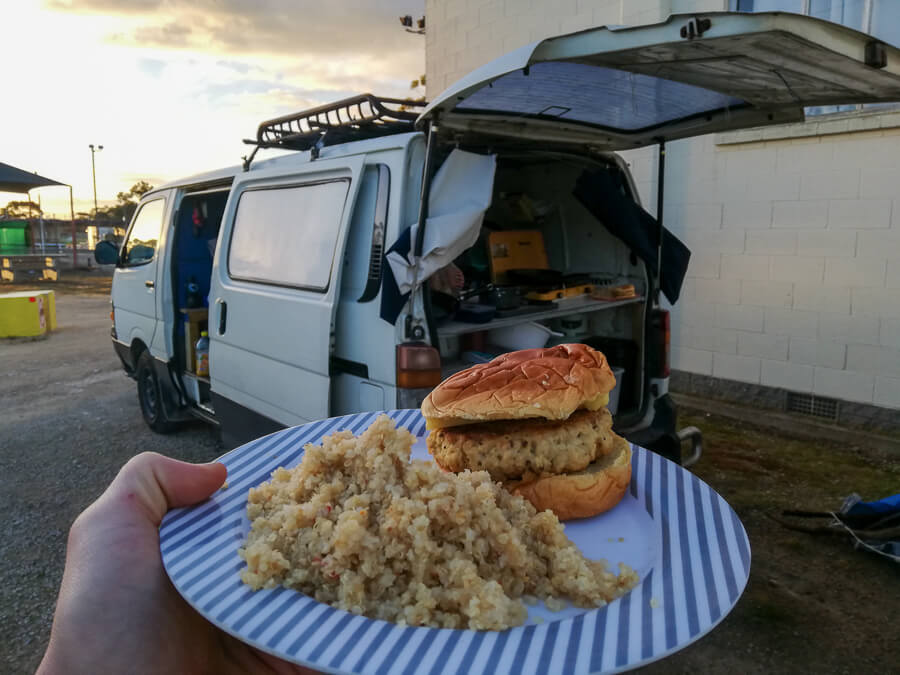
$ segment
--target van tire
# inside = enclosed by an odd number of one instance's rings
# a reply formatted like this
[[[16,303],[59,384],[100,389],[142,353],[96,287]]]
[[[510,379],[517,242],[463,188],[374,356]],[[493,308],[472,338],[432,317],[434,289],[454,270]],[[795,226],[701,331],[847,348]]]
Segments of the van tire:
[[[175,423],[169,420],[166,414],[160,384],[154,367],[153,360],[148,351],[144,349],[137,361],[136,374],[138,396],[141,412],[145,422],[154,431],[162,434],[171,432],[176,427]]]

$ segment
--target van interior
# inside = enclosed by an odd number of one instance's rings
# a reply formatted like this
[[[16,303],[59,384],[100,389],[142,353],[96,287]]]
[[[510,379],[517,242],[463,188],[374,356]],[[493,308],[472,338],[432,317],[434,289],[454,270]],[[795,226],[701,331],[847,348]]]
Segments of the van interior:
[[[228,189],[210,191],[190,192],[181,199],[175,224],[175,239],[173,248],[172,283],[176,314],[174,342],[175,361],[179,372],[184,373],[183,382],[191,398],[202,407],[209,407],[210,395],[209,377],[197,375],[196,358],[196,344],[202,332],[208,330],[208,312],[214,252],[228,196]]]
[[[573,194],[577,180],[587,171],[612,171],[626,195],[633,199],[629,184],[614,160],[553,152],[499,152],[491,205],[485,215],[478,242],[429,281],[431,313],[438,334],[443,377],[513,349],[548,346],[569,342],[584,342],[605,353],[619,383],[610,405],[622,422],[639,413],[643,383],[643,349],[649,281],[645,265],[621,240],[611,234]]]

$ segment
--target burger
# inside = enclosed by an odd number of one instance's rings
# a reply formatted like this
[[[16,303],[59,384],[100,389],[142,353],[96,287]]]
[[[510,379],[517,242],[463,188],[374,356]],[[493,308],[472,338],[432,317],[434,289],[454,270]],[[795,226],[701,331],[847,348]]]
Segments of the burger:
[[[612,417],[607,408],[609,393],[617,382],[603,354],[584,344],[563,344],[552,347],[509,352],[460,372],[443,381],[424,399],[421,410],[430,431],[427,441],[429,451],[438,465],[447,471],[484,470],[511,491],[529,500],[538,510],[550,509],[562,520],[589,517],[613,508],[622,499],[631,477],[631,445],[612,431]]]

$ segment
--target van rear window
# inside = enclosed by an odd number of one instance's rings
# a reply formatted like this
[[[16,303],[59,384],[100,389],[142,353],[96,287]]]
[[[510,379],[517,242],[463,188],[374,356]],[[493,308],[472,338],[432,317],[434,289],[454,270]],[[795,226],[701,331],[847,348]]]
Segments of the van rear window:
[[[248,190],[240,196],[229,248],[228,265],[229,275],[236,279],[323,291],[328,288],[340,226],[350,183],[348,178],[296,186]]]

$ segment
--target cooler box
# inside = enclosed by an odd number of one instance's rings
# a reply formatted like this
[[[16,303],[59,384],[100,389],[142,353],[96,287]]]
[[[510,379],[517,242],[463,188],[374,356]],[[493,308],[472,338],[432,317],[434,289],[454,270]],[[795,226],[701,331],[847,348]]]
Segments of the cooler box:
[[[55,295],[53,291],[22,291],[4,294],[0,294],[0,338],[9,337],[31,337],[44,335],[49,332],[56,329],[55,302]]]

